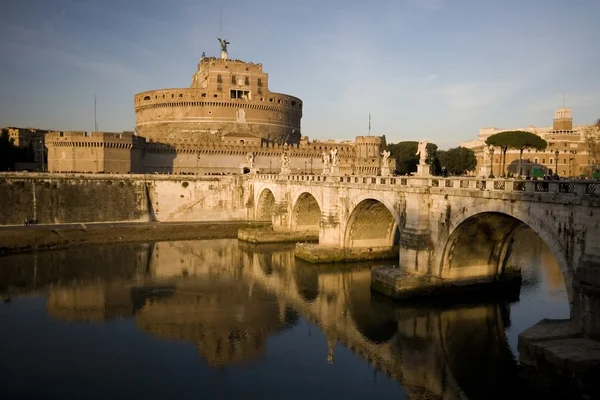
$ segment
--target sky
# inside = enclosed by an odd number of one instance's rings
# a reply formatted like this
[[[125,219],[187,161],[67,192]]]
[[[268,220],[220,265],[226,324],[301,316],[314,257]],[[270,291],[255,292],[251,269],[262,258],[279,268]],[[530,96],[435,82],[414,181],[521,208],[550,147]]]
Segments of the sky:
[[[480,127],[514,128],[552,125],[553,111],[564,104],[572,108],[575,124],[590,124],[600,117],[600,0],[349,0],[339,1],[226,0],[6,0],[0,7],[0,125],[62,130],[94,130],[94,95],[99,131],[134,130],[133,94],[152,89],[189,87],[201,54],[218,57],[220,49],[217,38],[222,34],[229,42],[229,58],[262,63],[271,91],[293,95],[303,99],[302,133],[311,139],[347,140],[367,133],[371,113],[371,135],[385,135],[388,143],[406,140],[428,140],[443,148],[457,147],[461,141],[476,139]]]

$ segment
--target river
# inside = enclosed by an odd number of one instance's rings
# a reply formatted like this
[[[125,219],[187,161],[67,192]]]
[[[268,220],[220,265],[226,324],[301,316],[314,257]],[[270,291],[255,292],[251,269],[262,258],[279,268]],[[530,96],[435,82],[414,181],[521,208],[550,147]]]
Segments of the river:
[[[394,265],[394,261],[337,265],[311,265],[294,258],[292,245],[249,245],[232,239],[79,246],[75,248],[0,258],[0,291],[7,300],[0,307],[0,398],[228,398],[319,399],[323,398],[482,399],[513,397],[518,388],[516,375],[518,363],[517,335],[543,318],[569,318],[569,306],[563,278],[549,249],[531,230],[519,231],[509,262],[522,268],[523,286],[499,295],[473,293],[459,297],[398,303],[370,293],[370,270],[380,265]]]

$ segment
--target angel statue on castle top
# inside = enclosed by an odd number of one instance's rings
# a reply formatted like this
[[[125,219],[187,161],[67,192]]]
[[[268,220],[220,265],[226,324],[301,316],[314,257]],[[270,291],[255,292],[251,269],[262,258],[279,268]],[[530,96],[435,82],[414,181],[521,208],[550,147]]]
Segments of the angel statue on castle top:
[[[225,39],[218,38],[219,41],[221,46],[221,51],[223,52],[227,52],[227,45],[231,43]]]

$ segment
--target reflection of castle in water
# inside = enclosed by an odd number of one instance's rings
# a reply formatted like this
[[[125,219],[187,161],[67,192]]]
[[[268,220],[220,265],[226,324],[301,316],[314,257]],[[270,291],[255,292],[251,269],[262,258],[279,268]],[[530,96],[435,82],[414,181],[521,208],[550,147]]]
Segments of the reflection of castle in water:
[[[515,374],[516,364],[506,342],[504,331],[509,322],[507,307],[495,301],[457,306],[404,304],[400,306],[370,296],[370,271],[365,265],[321,268],[295,260],[293,250],[276,246],[247,246],[234,240],[206,241],[161,242],[146,248],[128,248],[131,260],[143,260],[145,263],[124,262],[120,267],[132,264],[127,274],[118,275],[118,279],[96,280],[93,273],[50,291],[47,310],[57,318],[79,321],[106,319],[134,314],[138,328],[162,338],[191,341],[197,344],[200,355],[211,365],[222,365],[253,359],[263,354],[266,337],[290,326],[297,319],[291,309],[319,326],[328,340],[329,349],[323,358],[335,363],[335,347],[338,342],[371,364],[373,368],[400,382],[412,398],[461,398],[465,392],[471,398],[494,398],[510,389],[505,385],[508,376]]]
[[[264,353],[266,338],[296,322],[297,317],[288,310],[280,308],[274,296],[258,289],[253,289],[243,281],[236,279],[212,280],[191,280],[175,283],[175,289],[171,294],[160,299],[147,301],[136,315],[137,326],[142,330],[166,339],[186,340],[196,343],[199,353],[211,366],[227,365],[257,358]]]

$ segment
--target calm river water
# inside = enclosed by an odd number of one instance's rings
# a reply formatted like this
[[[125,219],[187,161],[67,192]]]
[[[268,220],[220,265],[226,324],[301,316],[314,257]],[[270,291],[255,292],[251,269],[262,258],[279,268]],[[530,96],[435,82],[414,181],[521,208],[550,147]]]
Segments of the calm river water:
[[[370,269],[381,264],[309,265],[294,258],[293,246],[269,245],[252,246],[233,240],[184,241],[78,247],[73,249],[0,258],[0,294],[10,294],[11,301],[0,304],[0,398],[215,398],[332,399],[385,398],[411,399],[467,397],[471,399],[514,398],[518,355],[516,350],[518,333],[544,318],[569,318],[569,306],[562,276],[548,248],[531,231],[522,231],[509,261],[522,267],[524,281],[519,293],[508,293],[500,299],[473,293],[464,298],[431,302],[394,303],[369,292]]]

